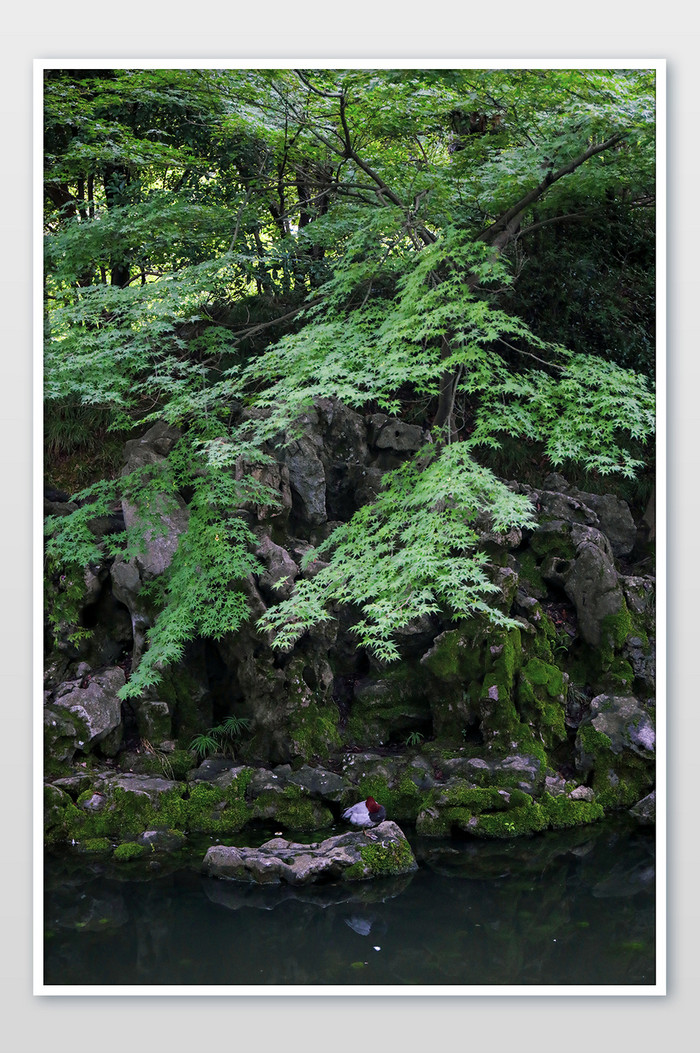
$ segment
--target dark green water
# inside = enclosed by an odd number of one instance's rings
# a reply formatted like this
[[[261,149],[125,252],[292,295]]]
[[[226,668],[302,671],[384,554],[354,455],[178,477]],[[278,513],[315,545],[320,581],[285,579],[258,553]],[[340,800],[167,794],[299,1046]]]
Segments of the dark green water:
[[[411,840],[419,865],[418,872],[405,878],[300,889],[251,886],[202,878],[197,869],[206,849],[189,861],[117,865],[66,853],[48,856],[45,874],[45,984],[50,985],[577,985],[649,985],[655,983],[655,845],[652,833],[622,824],[602,825],[509,842]]]

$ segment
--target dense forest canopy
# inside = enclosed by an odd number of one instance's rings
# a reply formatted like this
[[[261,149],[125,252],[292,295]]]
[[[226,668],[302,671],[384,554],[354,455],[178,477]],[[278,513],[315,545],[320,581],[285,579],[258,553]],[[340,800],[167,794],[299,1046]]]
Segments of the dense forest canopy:
[[[304,416],[318,399],[333,398],[363,413],[385,412],[424,428],[424,445],[401,468],[386,474],[380,495],[326,537],[316,538],[325,566],[266,614],[260,625],[284,648],[343,604],[355,607],[357,640],[384,660],[396,656],[395,630],[426,613],[500,620],[475,523],[484,513],[495,530],[528,524],[532,506],[500,481],[506,465],[517,475],[525,460],[599,477],[653,477],[655,84],[653,70],[557,69],[49,69],[45,75],[45,373],[47,472],[67,457],[93,465],[73,514],[48,521],[49,616],[64,624],[74,618],[82,568],[110,554],[137,552],[145,531],[158,529],[168,495],[185,495],[190,519],[171,566],[151,587],[155,616],[148,649],[123,692],[135,696],[157,682],[161,668],[180,657],[188,640],[232,632],[250,615],[240,583],[256,566],[254,540],[243,506],[279,500],[266,484],[266,464],[304,427]],[[168,460],[126,476],[89,446],[99,436],[100,452],[162,419],[182,432]],[[90,523],[122,498],[138,510],[139,528],[97,540]]]

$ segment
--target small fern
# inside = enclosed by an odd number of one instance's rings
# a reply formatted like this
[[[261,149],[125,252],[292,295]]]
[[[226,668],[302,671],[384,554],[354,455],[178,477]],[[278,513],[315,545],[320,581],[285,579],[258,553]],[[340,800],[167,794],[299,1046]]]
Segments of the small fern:
[[[231,715],[219,725],[211,728],[207,731],[196,736],[192,740],[189,747],[202,759],[211,754],[217,752],[227,753],[234,757],[236,740],[240,738],[243,732],[250,728],[250,720],[246,718],[241,718]]]

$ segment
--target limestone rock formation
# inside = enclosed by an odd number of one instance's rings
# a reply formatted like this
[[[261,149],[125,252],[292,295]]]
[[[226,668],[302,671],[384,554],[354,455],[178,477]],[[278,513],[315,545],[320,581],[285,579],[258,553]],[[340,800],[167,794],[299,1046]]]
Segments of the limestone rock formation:
[[[299,844],[277,836],[258,848],[213,846],[207,850],[202,866],[202,872],[207,876],[227,880],[243,881],[264,884],[284,882],[294,886],[327,881],[352,881],[405,874],[417,869],[415,857],[401,829],[392,821],[385,821],[374,828],[369,838],[362,832],[351,831],[317,843]]]

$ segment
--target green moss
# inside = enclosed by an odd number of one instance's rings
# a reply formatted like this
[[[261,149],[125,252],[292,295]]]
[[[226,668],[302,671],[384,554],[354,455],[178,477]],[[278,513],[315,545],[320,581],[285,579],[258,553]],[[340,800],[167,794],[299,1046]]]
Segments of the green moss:
[[[564,676],[559,668],[538,658],[531,658],[521,672],[517,693],[519,708],[525,720],[536,727],[546,747],[552,748],[557,742],[566,741],[565,708],[565,687]]]
[[[156,804],[145,794],[126,790],[120,786],[109,790],[105,806],[100,811],[88,812],[78,809],[73,832],[77,839],[93,837],[126,836],[135,835],[156,825],[182,825],[176,820],[181,819],[183,812],[182,795],[185,787],[178,787],[160,795]],[[78,797],[79,805],[93,795],[94,789],[90,788]]]
[[[252,814],[258,818],[272,819],[275,823],[285,829],[307,831],[325,828],[333,824],[333,816],[329,809],[311,797],[298,786],[287,785],[282,792],[270,791],[259,795],[253,803]]]
[[[654,772],[647,762],[633,755],[628,755],[623,763],[617,757],[614,764],[600,764],[593,772],[592,785],[597,801],[607,810],[629,808],[650,792],[654,784]]]
[[[476,790],[466,787],[435,795],[433,804],[420,813],[419,833],[430,836],[448,836],[455,828],[480,838],[511,838],[531,835],[549,828],[560,829],[598,821],[604,817],[604,808],[597,802],[573,801],[564,796],[554,798],[547,794],[537,801],[522,791],[513,788],[505,795],[492,788]]]
[[[611,739],[604,733],[597,730],[592,723],[579,727],[577,738],[578,763],[582,771],[591,773],[591,784],[598,802],[606,809],[627,808],[634,804],[649,792],[654,783],[654,764],[627,749],[621,755],[613,752]]]
[[[436,640],[432,649],[423,659],[421,664],[437,679],[443,682],[453,681],[463,683],[480,678],[483,666],[483,647],[482,628],[475,625],[465,625],[453,630],[447,630]]]
[[[634,672],[630,662],[619,655],[613,658],[607,671],[607,678],[606,682],[613,689],[624,689],[626,692],[631,690],[634,680]]]
[[[362,847],[360,851],[361,860],[356,863],[345,871],[344,880],[360,880],[374,877],[391,876],[402,874],[414,869],[416,864],[408,842],[404,840],[396,841],[380,842]]]
[[[494,634],[486,650],[486,668],[493,682],[502,686],[504,693],[508,695],[512,692],[515,680],[515,676],[522,663],[522,639],[520,630],[516,627]]]
[[[293,751],[300,758],[309,763],[316,759],[327,759],[332,750],[341,746],[341,737],[337,728],[337,710],[330,711],[329,707],[312,704],[296,706],[292,714],[289,733]]]
[[[244,767],[238,774],[227,786],[225,792],[226,796],[230,803],[234,803],[237,801],[245,800],[247,789],[251,781],[255,770],[251,767]]]
[[[44,839],[47,844],[58,843],[73,838],[73,832],[81,821],[83,813],[76,807],[69,795],[57,787],[47,784],[44,788]]]
[[[87,811],[72,804],[66,795],[62,795],[60,816],[54,816],[52,840],[79,840],[108,837],[132,837],[150,829],[173,829],[202,833],[224,835],[238,832],[252,817],[253,811],[245,799],[246,788],[252,776],[252,769],[245,769],[224,789],[209,783],[196,783],[188,793],[185,784],[177,785],[155,797],[118,787],[111,788],[101,787],[108,798],[100,811]],[[89,800],[95,791],[90,787],[78,798],[79,804]]]
[[[173,720],[173,725],[178,742],[182,749],[186,750],[192,738],[213,725],[213,713],[210,705],[205,705],[203,698],[202,685],[186,662],[165,668],[162,672],[162,678],[158,688],[159,698],[167,703]]]
[[[69,776],[73,774],[73,770],[71,766],[68,762],[56,760],[53,756],[45,755],[43,767],[43,772],[44,778],[53,780]]]
[[[415,822],[419,812],[430,799],[430,795],[420,791],[411,779],[409,774],[405,771],[394,788],[390,787],[385,777],[378,775],[362,776],[357,789],[348,794],[345,804],[349,805],[359,798],[363,799],[372,796],[385,807],[387,815],[397,822]]]
[[[196,831],[202,833],[222,833],[225,826],[223,815],[226,809],[226,799],[223,791],[212,784],[201,782],[192,787],[186,805],[186,815],[185,828],[191,831]]]
[[[494,787],[470,787],[465,784],[461,786],[451,787],[437,795],[437,799],[441,807],[452,808],[467,808],[471,814],[479,814],[484,811],[495,810],[504,810],[509,807],[508,796]]]
[[[615,652],[622,649],[628,637],[634,633],[634,628],[629,609],[624,601],[619,612],[607,615],[601,622],[601,641]]]
[[[80,849],[86,853],[103,854],[111,853],[112,849],[112,843],[109,838],[92,838],[84,840],[80,843]]]
[[[424,669],[414,663],[401,663],[398,667],[384,670],[380,679],[370,689],[356,695],[342,737],[345,742],[365,746],[379,745],[388,742],[392,737],[404,741],[407,735],[418,727],[428,727],[432,720],[431,699],[435,691],[435,683]],[[454,685],[448,685],[443,690],[455,692]]]
[[[198,783],[192,788],[185,803],[185,813],[184,828],[189,832],[206,833],[223,835],[239,832],[253,816],[253,808],[245,801],[245,792],[252,776],[252,769],[245,769],[224,789],[207,782]]]
[[[431,837],[449,837],[451,824],[447,814],[435,806],[425,806],[419,813],[416,820],[416,830],[418,834]]]
[[[145,854],[146,850],[145,846],[131,842],[127,842],[117,846],[114,851],[113,858],[118,861],[124,862],[139,858]]]
[[[550,827],[556,829],[579,826],[598,821],[604,818],[604,810],[601,803],[572,800],[565,795],[553,797],[546,793],[540,802],[540,806]]]
[[[517,559],[520,577],[525,581],[530,584],[534,593],[542,596],[546,594],[546,586],[541,576],[538,562],[530,548],[518,554]]]
[[[578,740],[581,748],[589,757],[593,758],[594,767],[601,754],[609,755],[612,747],[612,741],[605,733],[598,731],[592,723],[580,725],[578,732]]]
[[[555,666],[547,663],[538,658],[533,658],[527,664],[521,674],[528,679],[532,685],[541,686],[545,688],[550,697],[555,697],[563,693],[563,677],[561,671]]]
[[[193,766],[193,754],[191,750],[187,749],[177,749],[170,753],[165,755],[166,762],[169,767],[172,779],[183,780],[187,775]]]
[[[549,529],[540,529],[533,532],[530,538],[529,546],[533,553],[541,560],[546,556],[551,555],[564,559],[572,559],[575,554],[575,548],[571,536],[571,525],[563,521],[557,524],[553,523],[548,524]]]
[[[492,814],[483,814],[475,818],[474,822],[469,826],[469,832],[479,837],[494,838],[508,838],[528,835],[546,829],[548,824],[547,817],[540,805],[528,798],[527,802],[502,813]]]

